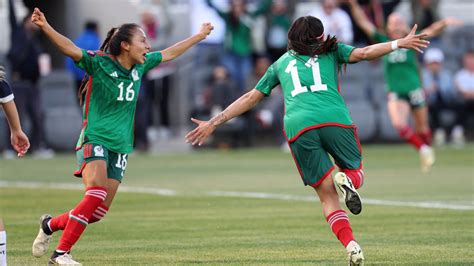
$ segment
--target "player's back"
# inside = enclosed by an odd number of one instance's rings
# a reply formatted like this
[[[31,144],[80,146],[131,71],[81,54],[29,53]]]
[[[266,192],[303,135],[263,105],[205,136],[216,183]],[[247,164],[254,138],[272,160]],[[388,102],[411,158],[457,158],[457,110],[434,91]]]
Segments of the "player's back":
[[[341,63],[348,62],[348,57],[353,48],[347,49],[338,45],[338,49],[313,57],[303,55],[299,55],[292,51],[286,53],[272,65],[281,85],[285,100],[285,129],[289,138],[295,135],[303,129],[308,127],[321,126],[332,124],[348,125],[352,125],[352,121],[342,97],[339,92],[338,76]]]

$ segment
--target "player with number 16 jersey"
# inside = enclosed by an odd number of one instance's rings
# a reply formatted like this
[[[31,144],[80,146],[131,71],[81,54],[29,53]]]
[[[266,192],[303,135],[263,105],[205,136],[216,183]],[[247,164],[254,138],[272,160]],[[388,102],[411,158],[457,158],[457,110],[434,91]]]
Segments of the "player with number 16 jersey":
[[[113,201],[124,176],[127,165],[127,154],[132,151],[135,110],[142,76],[149,70],[162,62],[173,60],[197,43],[206,38],[213,28],[209,22],[203,24],[200,32],[160,52],[151,52],[145,31],[138,24],[126,23],[109,31],[99,51],[86,51],[81,49],[50,26],[42,12],[36,7],[32,15],[32,20],[62,53],[70,58],[88,74],[80,88],[80,95],[84,102],[84,121],[82,131],[76,149],[79,169],[73,174],[81,178],[85,186],[85,194],[81,201],[72,209],[56,216],[45,214],[40,217],[40,228],[32,246],[32,254],[36,257],[42,257],[47,251],[54,232],[64,230],[56,248],[49,259],[49,264],[58,265],[81,265],[70,254],[73,247],[85,230],[88,225],[100,221],[107,213]]]
[[[99,51],[88,51],[82,50],[83,55],[81,60],[75,64],[86,71],[89,76],[88,88],[85,97],[83,120],[84,118],[83,127],[76,149],[80,149],[82,145],[88,143],[101,144],[111,151],[122,154],[130,153],[133,148],[133,134],[136,105],[142,77],[146,72],[159,64],[162,60],[162,56],[161,52],[151,52],[146,54],[146,58],[144,64],[136,64],[130,71],[124,68],[109,54]]]

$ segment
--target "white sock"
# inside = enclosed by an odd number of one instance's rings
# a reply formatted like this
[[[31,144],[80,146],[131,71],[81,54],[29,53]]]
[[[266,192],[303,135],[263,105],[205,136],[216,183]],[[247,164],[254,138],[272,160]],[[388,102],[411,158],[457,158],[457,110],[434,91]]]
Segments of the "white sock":
[[[4,231],[0,231],[0,266],[7,266],[6,253],[6,232]]]

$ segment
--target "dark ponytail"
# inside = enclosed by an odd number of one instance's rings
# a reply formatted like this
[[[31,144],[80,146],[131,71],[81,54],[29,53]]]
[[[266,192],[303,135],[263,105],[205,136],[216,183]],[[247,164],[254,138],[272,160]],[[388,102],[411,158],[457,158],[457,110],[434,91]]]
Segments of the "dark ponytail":
[[[306,55],[312,57],[336,50],[337,48],[337,37],[328,35],[325,39],[324,36],[324,28],[322,23],[319,19],[312,16],[305,16],[297,19],[291,26],[288,33],[288,50],[292,50],[301,55]]]
[[[126,42],[130,43],[133,36],[135,30],[140,27],[138,24],[132,23],[122,24],[119,28],[115,27],[109,30],[105,39],[99,48],[99,52],[108,53],[114,56],[120,55],[121,51],[121,46],[122,42]],[[86,93],[89,86],[89,75],[86,73],[78,89],[78,95],[80,106],[82,106],[84,101],[84,97]]]

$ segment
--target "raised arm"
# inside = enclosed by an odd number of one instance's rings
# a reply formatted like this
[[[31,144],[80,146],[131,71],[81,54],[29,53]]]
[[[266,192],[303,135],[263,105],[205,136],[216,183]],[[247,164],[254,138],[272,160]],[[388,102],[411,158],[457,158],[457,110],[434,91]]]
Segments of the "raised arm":
[[[380,43],[364,47],[365,48],[357,48],[353,50],[349,57],[349,62],[357,62],[363,60],[372,60],[382,56],[391,52],[396,49],[401,48],[412,49],[422,53],[422,49],[428,47],[429,41],[424,40],[427,34],[415,34],[417,27],[416,23],[410,33],[405,37],[401,39],[396,40],[389,42]]]
[[[204,23],[201,28],[200,32],[182,41],[177,43],[172,46],[161,51],[163,56],[162,62],[164,62],[172,60],[184,53],[187,50],[199,42],[205,39],[210,33],[214,28],[211,24],[212,23]]]
[[[72,41],[59,33],[50,26],[47,21],[43,13],[37,8],[35,8],[31,18],[33,23],[37,25],[42,31],[59,50],[65,55],[72,58],[76,62],[82,58],[82,52],[80,48],[75,45]]]
[[[257,90],[253,89],[240,97],[236,100],[224,110],[208,121],[203,121],[196,119],[192,118],[190,119],[199,126],[190,132],[185,136],[186,142],[190,143],[194,145],[198,144],[200,147],[218,126],[233,118],[238,116],[243,113],[251,109],[255,106],[264,98],[264,94]]]
[[[358,3],[357,0],[346,0],[350,7],[351,13],[356,24],[361,28],[364,33],[370,37],[376,31],[376,27],[370,21],[365,14],[361,7]]]
[[[453,26],[462,25],[463,23],[462,21],[455,18],[453,18],[449,17],[435,22],[428,27],[421,31],[421,33],[423,33],[427,34],[427,37],[430,38],[437,36],[442,33],[445,28],[449,26]]]
[[[9,21],[11,29],[11,33],[13,34],[16,30],[19,27],[17,23],[15,9],[14,7],[13,0],[9,0]]]

